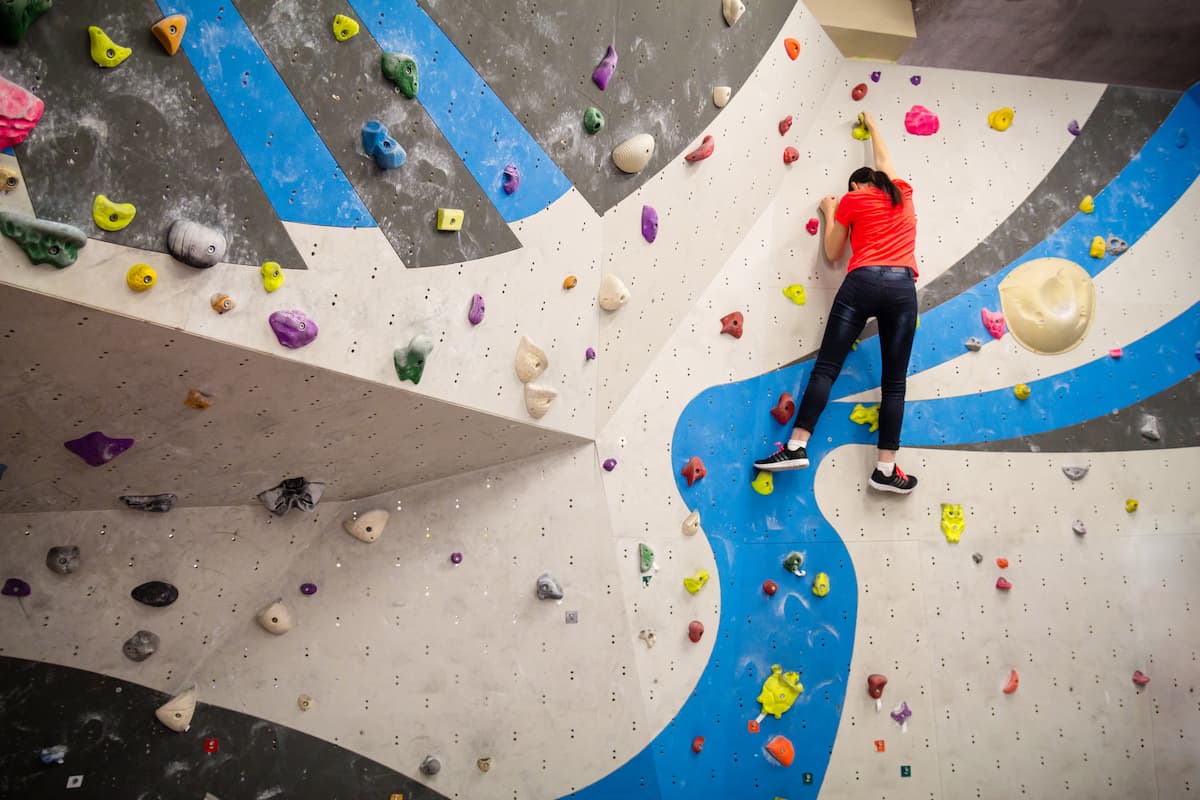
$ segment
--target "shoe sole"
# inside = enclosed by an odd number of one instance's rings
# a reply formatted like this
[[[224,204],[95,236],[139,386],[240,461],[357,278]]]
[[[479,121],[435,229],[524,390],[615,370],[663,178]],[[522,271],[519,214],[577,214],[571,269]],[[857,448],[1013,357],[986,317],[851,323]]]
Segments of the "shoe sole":
[[[906,489],[887,484],[881,484],[876,482],[870,478],[868,482],[870,487],[878,491],[888,492],[906,495],[911,494],[914,490],[916,486]]]
[[[801,460],[794,460],[783,462],[778,462],[773,464],[761,465],[756,464],[755,468],[759,470],[770,472],[787,471],[806,468],[810,465],[808,459]]]

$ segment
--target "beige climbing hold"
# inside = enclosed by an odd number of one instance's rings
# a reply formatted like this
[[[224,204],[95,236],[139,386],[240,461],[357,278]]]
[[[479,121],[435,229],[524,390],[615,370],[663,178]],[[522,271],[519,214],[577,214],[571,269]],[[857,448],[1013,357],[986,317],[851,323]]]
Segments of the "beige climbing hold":
[[[548,365],[548,359],[546,354],[540,347],[527,337],[523,335],[518,346],[515,362],[515,367],[518,378],[523,383],[527,383],[541,375],[546,369]]]
[[[740,0],[722,0],[722,12],[727,25],[732,27],[740,18],[746,9],[745,4]]]
[[[197,701],[197,687],[193,686],[174,697],[156,710],[155,715],[160,722],[170,729],[176,732],[186,732],[190,727]]]
[[[0,193],[6,193],[16,189],[20,184],[20,175],[16,170],[5,167],[0,167]]]
[[[526,408],[530,416],[535,419],[540,419],[545,416],[558,393],[553,387],[531,383],[526,383],[524,388]]]
[[[307,711],[311,709],[314,702],[310,695],[304,694],[298,695],[297,702],[298,708],[302,711]]]
[[[281,635],[291,630],[293,624],[290,612],[280,598],[258,612],[256,619],[263,628],[274,635]]]
[[[606,273],[601,280],[598,296],[599,305],[602,309],[612,312],[620,308],[628,301],[630,296],[627,288],[620,278],[611,273]]]
[[[348,519],[343,522],[344,530],[355,538],[363,542],[371,543],[377,540],[383,531],[390,516],[388,510],[376,509],[364,513],[354,518]]]
[[[998,286],[1001,306],[1008,329],[1019,344],[1031,352],[1047,355],[1062,354],[1075,348],[1085,339],[1094,318],[1096,301],[1094,284],[1087,271],[1074,262],[1059,258],[1042,258],[1026,262],[1016,267]]]
[[[713,101],[716,107],[721,108],[725,107],[731,99],[732,89],[730,86],[714,86],[713,91]]]
[[[649,162],[655,150],[655,141],[652,135],[644,133],[633,136],[618,145],[612,150],[612,159],[617,168],[626,173],[635,174],[644,169]]]
[[[682,524],[682,533],[689,536],[697,534],[700,530],[701,523],[699,510],[693,510],[685,519]]]

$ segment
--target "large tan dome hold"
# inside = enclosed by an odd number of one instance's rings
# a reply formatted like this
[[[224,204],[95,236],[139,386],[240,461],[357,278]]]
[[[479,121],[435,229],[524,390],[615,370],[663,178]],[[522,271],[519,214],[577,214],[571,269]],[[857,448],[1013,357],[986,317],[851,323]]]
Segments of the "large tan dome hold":
[[[633,136],[615,147],[612,152],[612,159],[617,168],[626,173],[633,174],[638,173],[647,166],[653,154],[655,147],[655,141],[652,135],[643,133]]]
[[[1019,344],[1034,353],[1053,355],[1070,352],[1085,339],[1095,315],[1095,288],[1089,274],[1075,262],[1059,258],[1041,258],[1017,266],[999,285],[1001,304],[1008,329]]]

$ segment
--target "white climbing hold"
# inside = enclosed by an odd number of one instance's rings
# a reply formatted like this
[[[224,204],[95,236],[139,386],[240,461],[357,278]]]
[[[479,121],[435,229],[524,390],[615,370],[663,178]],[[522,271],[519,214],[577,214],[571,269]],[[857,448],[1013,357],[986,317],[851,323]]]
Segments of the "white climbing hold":
[[[1160,441],[1161,437],[1158,426],[1158,421],[1155,416],[1143,413],[1139,430],[1140,435],[1144,438],[1151,441]]]
[[[545,416],[558,393],[553,387],[531,383],[525,383],[525,401],[527,411],[532,418],[539,419]]]
[[[731,98],[732,90],[731,86],[714,86],[713,91],[713,100],[716,107],[721,108],[725,107]]]
[[[355,518],[345,520],[343,524],[345,531],[358,540],[368,543],[376,541],[384,530],[390,516],[388,510],[376,509],[364,513]]]
[[[626,173],[635,174],[644,169],[649,162],[655,150],[655,141],[652,135],[645,133],[634,136],[617,145],[612,152],[612,159],[617,168]]]
[[[545,352],[535,343],[523,334],[518,347],[515,362],[515,367],[518,378],[523,383],[527,383],[541,375],[546,369],[548,365],[548,358]]]
[[[684,535],[696,535],[700,530],[700,514],[698,510],[693,510],[685,519],[682,524],[682,531]]]
[[[256,619],[263,628],[274,635],[281,635],[291,630],[293,624],[290,612],[280,598],[258,612]]]
[[[732,27],[740,18],[746,9],[745,4],[740,0],[722,0],[722,12],[727,25]]]
[[[155,713],[156,718],[167,727],[176,732],[186,732],[190,727],[197,701],[197,688],[193,686],[173,697],[166,703],[158,708]]]
[[[615,275],[611,273],[606,273],[601,280],[598,297],[600,307],[608,312],[616,311],[629,300],[630,294],[624,283]]]

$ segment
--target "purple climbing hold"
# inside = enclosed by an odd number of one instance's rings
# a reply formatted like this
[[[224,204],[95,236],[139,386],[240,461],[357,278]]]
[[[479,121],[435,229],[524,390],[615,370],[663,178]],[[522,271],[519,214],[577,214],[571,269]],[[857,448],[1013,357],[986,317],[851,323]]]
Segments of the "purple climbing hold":
[[[269,324],[281,345],[293,349],[302,347],[312,342],[318,336],[318,325],[303,312],[298,310],[278,311],[271,314],[269,318]]]
[[[601,90],[605,90],[616,68],[618,57],[614,47],[610,45],[607,49],[606,53],[595,69],[592,77],[593,81]]]
[[[457,565],[462,563],[463,559],[463,554],[458,551],[451,553],[450,560],[453,564]]]
[[[1175,144],[1177,148],[1184,148],[1188,145],[1189,139],[1186,129],[1181,128],[1177,131]]]
[[[508,163],[503,171],[503,189],[506,194],[510,195],[517,191],[520,186],[521,180],[520,172],[516,164]]]
[[[873,71],[870,75],[871,81],[877,83],[881,80],[881,71]]]
[[[82,437],[65,442],[64,446],[91,466],[95,467],[104,465],[134,445],[134,438],[117,438],[109,437],[99,431],[94,431]]]
[[[18,578],[8,578],[5,582],[2,589],[0,589],[0,594],[5,596],[20,597],[27,597],[31,592],[31,586],[25,581]]]
[[[908,702],[902,702],[898,708],[889,713],[890,715],[897,724],[904,725],[909,717],[911,717],[912,713],[907,703]]]
[[[313,595],[317,593],[318,589],[317,585],[310,582],[301,584],[300,589],[301,593],[307,596]]]
[[[472,296],[470,308],[468,314],[468,319],[471,325],[478,325],[483,320],[485,312],[485,306],[483,297],[477,293]]]
[[[1081,128],[1079,123],[1076,119],[1072,119],[1068,124],[1067,129],[1069,133],[1073,136],[1077,136],[1081,133]]]
[[[594,348],[588,347],[585,352],[585,358],[588,360],[596,360],[596,352]],[[1198,346],[1198,350],[1197,357],[1200,358],[1200,346]]]
[[[656,240],[658,229],[658,215],[656,209],[648,205],[644,205],[642,210],[641,225],[642,234],[646,241],[652,243]]]
[[[611,472],[616,468],[617,464],[617,460],[611,457],[604,460],[602,466],[606,471]]]
[[[913,75],[910,79],[911,84],[918,87],[921,83],[921,76],[917,75]]]

